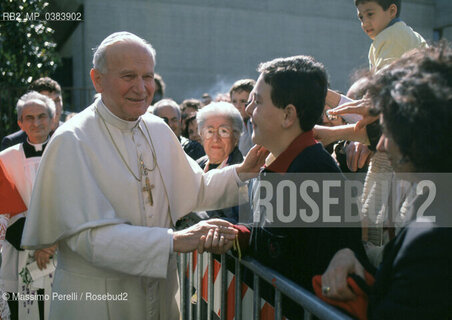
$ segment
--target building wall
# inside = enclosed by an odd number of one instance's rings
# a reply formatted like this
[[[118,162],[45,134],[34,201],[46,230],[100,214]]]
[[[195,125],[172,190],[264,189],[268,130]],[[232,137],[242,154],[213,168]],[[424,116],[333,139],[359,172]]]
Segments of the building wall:
[[[452,41],[452,1],[448,0],[436,0],[435,23],[435,28],[441,31],[442,37],[450,42]]]
[[[329,73],[332,88],[345,91],[349,85],[348,78],[353,70],[362,67],[367,68],[367,54],[371,41],[361,29],[352,0],[287,0],[283,1],[267,0],[160,0],[148,1],[84,0],[84,21],[72,37],[73,55],[84,56],[75,58],[74,65],[74,83],[83,83],[83,87],[91,86],[88,72],[91,66],[92,54],[91,48],[96,47],[109,33],[125,30],[135,33],[151,42],[157,52],[157,62],[156,71],[162,75],[167,85],[167,96],[180,101],[186,98],[199,98],[204,91],[212,94],[227,91],[234,80],[246,77],[257,78],[256,68],[259,63],[277,57],[301,54],[311,55],[325,64]],[[404,0],[401,17],[428,40],[433,39],[437,10],[434,0]],[[444,1],[443,6],[448,7],[452,6]],[[84,73],[78,68],[84,68]]]

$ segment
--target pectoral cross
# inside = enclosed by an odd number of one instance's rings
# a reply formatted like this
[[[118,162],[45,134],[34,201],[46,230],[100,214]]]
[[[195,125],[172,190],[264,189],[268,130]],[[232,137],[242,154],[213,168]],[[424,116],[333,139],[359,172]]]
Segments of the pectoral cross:
[[[142,188],[143,193],[144,192],[148,192],[149,196],[149,202],[151,206],[153,206],[153,202],[152,189],[155,187],[152,183],[151,185],[148,177],[146,172],[145,179],[145,187]]]
[[[148,192],[149,198],[149,203],[152,207],[153,205],[153,199],[152,190],[155,186],[152,184],[150,184],[150,182],[147,171],[151,171],[144,166],[144,163],[140,155],[140,161],[142,173],[144,174],[145,180],[145,185],[142,189],[143,192]]]

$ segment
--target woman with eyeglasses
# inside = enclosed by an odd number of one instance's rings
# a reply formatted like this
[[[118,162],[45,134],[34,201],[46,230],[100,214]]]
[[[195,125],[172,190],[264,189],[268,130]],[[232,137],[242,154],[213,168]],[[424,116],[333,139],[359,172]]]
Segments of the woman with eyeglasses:
[[[243,122],[240,114],[232,104],[225,102],[214,102],[200,110],[197,115],[198,129],[206,155],[198,160],[199,165],[207,172],[212,169],[221,168],[233,164],[242,163],[243,157],[237,147],[239,139],[243,126]]]
[[[206,155],[198,160],[198,163],[206,172],[212,169],[219,169],[229,165],[240,163],[243,161],[243,157],[238,148],[238,143],[243,126],[243,121],[239,112],[232,104],[225,102],[214,102],[201,109],[197,114],[198,129]],[[237,223],[238,217],[238,211],[236,207],[206,212],[211,217],[224,218],[233,223]]]

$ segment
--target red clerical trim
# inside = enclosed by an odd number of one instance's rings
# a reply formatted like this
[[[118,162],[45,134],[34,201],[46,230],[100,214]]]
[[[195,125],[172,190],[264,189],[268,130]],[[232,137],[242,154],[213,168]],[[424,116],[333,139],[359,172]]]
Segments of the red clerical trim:
[[[318,142],[314,139],[314,135],[312,130],[302,133],[294,139],[290,145],[267,167],[267,170],[272,172],[283,173],[287,172],[290,165],[294,160],[304,149],[313,145]]]
[[[0,160],[0,214],[4,214],[7,213],[11,216],[28,210],[22,199],[14,183],[11,178],[8,174],[2,162]]]

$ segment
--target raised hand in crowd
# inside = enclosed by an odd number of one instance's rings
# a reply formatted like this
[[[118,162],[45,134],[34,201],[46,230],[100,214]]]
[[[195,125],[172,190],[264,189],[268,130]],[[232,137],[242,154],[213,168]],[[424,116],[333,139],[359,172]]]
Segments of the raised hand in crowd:
[[[360,100],[356,100],[352,102],[343,104],[335,108],[327,111],[329,115],[334,115],[357,114],[362,115],[363,119],[358,121],[355,125],[355,129],[357,130],[365,128],[369,124],[377,120],[378,120],[378,116],[374,116],[369,113],[369,109],[371,108],[371,104],[369,98],[364,98]]]
[[[359,169],[363,168],[367,164],[368,164],[373,153],[367,146],[361,143],[352,141],[348,143],[345,149],[346,154],[347,166],[350,170],[350,171],[355,172]]]
[[[369,141],[366,130],[365,128],[360,128],[356,130],[355,124],[350,124],[348,125],[344,125],[332,127],[317,125],[313,128],[314,138],[319,141],[325,146],[326,146],[336,141],[341,140],[355,141],[360,142],[365,144],[369,144]]]

